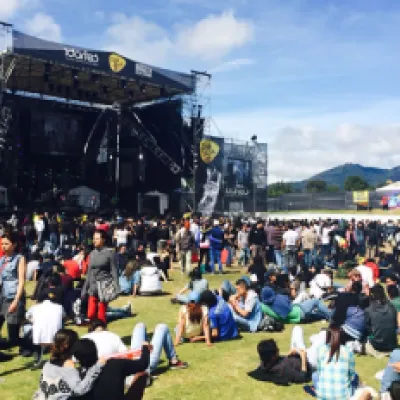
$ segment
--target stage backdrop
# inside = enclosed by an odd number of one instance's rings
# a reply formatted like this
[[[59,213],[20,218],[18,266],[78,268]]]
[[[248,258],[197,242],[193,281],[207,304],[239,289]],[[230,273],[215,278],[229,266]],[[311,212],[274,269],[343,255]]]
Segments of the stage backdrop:
[[[199,165],[196,175],[196,211],[205,215],[228,213],[250,213],[256,211],[265,211],[267,207],[267,145],[248,142],[240,142],[235,140],[213,137],[205,137],[200,143],[199,152],[200,156]]]

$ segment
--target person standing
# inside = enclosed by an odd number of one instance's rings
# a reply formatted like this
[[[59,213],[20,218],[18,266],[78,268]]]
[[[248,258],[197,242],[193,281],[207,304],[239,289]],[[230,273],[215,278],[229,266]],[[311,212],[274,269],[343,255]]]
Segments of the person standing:
[[[249,233],[247,224],[243,224],[242,228],[238,233],[238,247],[240,251],[240,253],[238,263],[239,265],[243,265],[245,268],[248,266],[250,259],[249,237]]]
[[[215,263],[218,263],[219,269],[219,273],[223,273],[222,263],[221,258],[221,253],[223,248],[224,236],[224,232],[221,228],[218,220],[214,220],[214,226],[211,230],[209,235],[210,243],[210,256],[211,272],[215,274]]]
[[[301,234],[302,248],[302,249],[304,253],[304,262],[307,268],[311,267],[313,263],[313,256],[317,243],[317,236],[313,229],[310,227],[308,223],[304,225],[304,229]]]
[[[90,253],[89,260],[89,265],[86,280],[82,290],[82,298],[87,294],[89,295],[88,310],[88,317],[90,320],[99,319],[106,322],[106,318],[107,302],[101,300],[103,297],[104,293],[100,293],[100,287],[99,282],[109,282],[114,284],[116,291],[119,291],[118,272],[115,264],[115,260],[111,251],[105,247],[106,235],[105,231],[96,231],[93,238],[94,250]]]
[[[19,238],[18,233],[12,232],[7,232],[2,235],[1,244],[4,255],[0,260],[0,279],[1,283],[0,300],[0,330],[5,321],[7,322],[9,345],[14,346],[20,344],[20,339],[19,334],[21,325],[25,317],[25,291],[26,269],[26,262],[24,257],[16,251]]]
[[[283,235],[283,239],[282,248],[285,252],[285,260],[283,268],[287,274],[289,268],[297,267],[297,258],[296,251],[299,244],[299,237],[297,233],[294,229],[293,224],[289,224],[288,229]]]
[[[259,254],[263,259],[264,265],[266,262],[266,258],[265,251],[267,244],[267,236],[264,229],[262,221],[258,221],[256,226],[251,230],[249,238],[250,248],[251,249],[253,258]]]
[[[184,226],[177,234],[177,245],[179,249],[180,253],[181,266],[181,270],[183,274],[189,272],[190,272],[190,268],[192,261],[192,251],[195,245],[195,240],[193,235],[190,229],[190,222],[185,220]]]

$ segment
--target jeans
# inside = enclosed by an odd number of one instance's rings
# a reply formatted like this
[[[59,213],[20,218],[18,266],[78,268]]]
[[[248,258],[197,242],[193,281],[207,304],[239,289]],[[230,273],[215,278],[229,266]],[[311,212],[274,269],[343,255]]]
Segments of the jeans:
[[[56,233],[52,232],[51,234],[50,232],[50,236],[49,239],[53,248],[54,251],[57,247],[58,243],[58,237]]]
[[[250,250],[247,246],[246,248],[242,248],[240,251],[240,255],[239,257],[238,264],[241,265],[243,264],[244,266],[248,265],[248,264],[250,260]]]
[[[221,250],[214,249],[210,249],[210,254],[211,272],[214,273],[215,271],[215,263],[217,262],[219,266],[219,272],[223,273],[223,269],[221,259]]]
[[[324,319],[326,320],[330,320],[332,312],[327,308],[321,300],[313,298],[314,299],[307,300],[297,305],[302,309],[303,315],[302,319],[308,321],[312,321]]]
[[[60,247],[63,247],[63,244],[68,241],[68,235],[63,233],[61,233],[60,236]]]
[[[234,253],[233,255],[234,249],[230,246],[226,246],[226,250],[228,251],[228,255],[226,263],[227,266],[231,266],[233,261]]]
[[[161,355],[162,350],[163,348],[169,361],[176,359],[177,355],[174,347],[172,338],[168,328],[166,324],[158,324],[155,328],[153,336],[151,342],[153,349],[150,355],[150,362],[148,371],[152,372],[157,369]],[[147,341],[146,327],[144,323],[138,323],[134,328],[132,333],[131,342],[131,350],[140,350],[142,346],[143,342]]]
[[[184,273],[190,270],[191,265],[192,261],[192,252],[191,250],[187,250],[185,251],[181,251],[180,255],[181,259],[181,269],[183,273]]]
[[[309,249],[305,249],[304,252],[304,262],[307,267],[311,267],[312,266],[313,256],[313,250]]]
[[[296,250],[295,246],[287,246],[287,247],[284,251],[284,255],[282,269],[287,274],[289,269],[296,266],[297,264],[296,254]]]
[[[324,259],[325,256],[329,256],[331,253],[331,248],[330,244],[322,244],[321,249],[321,255]]]
[[[224,280],[221,285],[221,289],[225,292],[230,296],[236,294],[236,288],[232,285],[230,281],[226,280]]]
[[[366,246],[364,241],[363,243],[361,243],[356,246],[356,250],[359,256],[364,257],[366,253]]]
[[[131,314],[124,309],[120,308],[117,308],[107,307],[106,315],[108,323],[115,320],[127,318],[131,317]]]
[[[400,379],[400,373],[396,372],[392,366],[390,365],[394,363],[400,362],[400,349],[396,349],[391,353],[388,364],[385,369],[384,372],[383,377],[381,381],[380,393],[388,392],[391,386],[394,381],[399,381]]]
[[[281,269],[283,268],[283,264],[282,251],[280,250],[274,250],[274,253],[276,264],[277,265],[279,269]]]

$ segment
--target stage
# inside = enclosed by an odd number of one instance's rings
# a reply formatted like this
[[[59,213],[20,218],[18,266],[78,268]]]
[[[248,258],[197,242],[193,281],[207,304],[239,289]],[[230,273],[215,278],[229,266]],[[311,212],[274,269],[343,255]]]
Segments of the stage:
[[[119,207],[135,213],[143,212],[164,213],[172,210],[178,212],[180,207],[180,189],[182,179],[189,179],[193,171],[193,152],[195,139],[202,117],[199,112],[187,121],[183,116],[186,98],[193,98],[196,90],[196,73],[184,73],[172,71],[131,60],[117,53],[89,49],[47,41],[27,35],[5,24],[0,27],[9,38],[8,44],[0,49],[1,58],[0,77],[1,88],[0,105],[0,144],[1,166],[0,185],[7,189],[7,206],[25,208],[45,207],[49,203],[78,203],[69,193],[78,187],[85,187],[101,195],[93,203],[93,207]],[[157,208],[154,201],[154,193],[161,197]],[[86,208],[92,203],[87,201]]]

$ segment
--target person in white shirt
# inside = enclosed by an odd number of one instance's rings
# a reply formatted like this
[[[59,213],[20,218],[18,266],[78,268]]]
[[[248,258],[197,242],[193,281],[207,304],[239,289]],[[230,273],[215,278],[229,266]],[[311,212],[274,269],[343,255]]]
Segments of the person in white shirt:
[[[141,349],[143,342],[147,341],[147,337],[146,326],[142,323],[138,323],[134,328],[132,333],[130,349],[125,345],[119,336],[111,332],[107,331],[107,326],[103,321],[97,320],[92,320],[89,329],[89,333],[82,338],[91,340],[95,343],[99,357],[107,358],[113,356],[117,356],[123,358],[130,358],[130,353],[139,351]],[[177,355],[169,329],[166,324],[158,324],[154,330],[151,342],[153,348],[151,352],[148,372],[150,373],[157,369],[161,356],[162,350],[164,350],[169,361],[169,365],[171,369],[183,369],[188,367],[187,363],[180,361]]]
[[[136,295],[138,291],[142,295],[157,295],[162,293],[162,283],[160,279],[161,275],[160,271],[157,267],[150,264],[150,261],[149,264],[143,266],[140,272],[140,280],[138,284],[135,284],[133,291],[133,294]]]
[[[114,238],[116,242],[116,246],[118,247],[124,245],[125,247],[128,243],[128,238],[130,234],[130,233],[125,227],[121,226],[115,230],[114,234]]]
[[[363,265],[364,259],[360,259],[359,262],[360,263],[356,268],[360,273],[361,275],[363,284],[367,284],[371,289],[375,284],[373,276],[373,272],[371,268],[370,268],[365,265]]]
[[[42,243],[43,238],[43,234],[45,227],[43,216],[38,216],[35,220],[34,224],[35,226],[36,234],[37,232],[38,243]]]
[[[288,230],[283,234],[282,239],[283,239],[282,246],[282,250],[284,251],[283,264],[283,269],[285,273],[288,273],[288,270],[293,268],[297,266],[297,248],[299,244],[299,237],[298,233],[294,229],[293,224],[288,224]]]
[[[332,287],[333,282],[332,281],[331,275],[331,271],[327,270],[323,270],[320,274],[318,274],[311,280],[309,284],[310,288],[309,292],[311,296],[315,297],[313,298],[321,299],[328,289]]]
[[[83,336],[82,338],[91,340],[95,343],[97,350],[99,358],[106,357],[116,354],[126,352],[127,348],[120,337],[116,334],[107,330],[105,323],[99,320],[92,320],[89,329],[89,333]]]
[[[32,281],[37,281],[38,275],[38,271],[40,270],[40,266],[42,261],[42,257],[38,254],[33,254],[32,258],[27,264],[27,271],[26,276],[27,280]]]
[[[30,329],[27,325],[24,329],[26,336],[31,328],[32,340],[34,351],[34,360],[33,369],[37,369],[41,368],[43,351],[47,347],[49,347],[53,344],[55,335],[63,326],[63,320],[66,316],[62,306],[53,302],[49,298],[40,303],[36,304],[29,309],[26,314],[26,318],[32,325]]]

